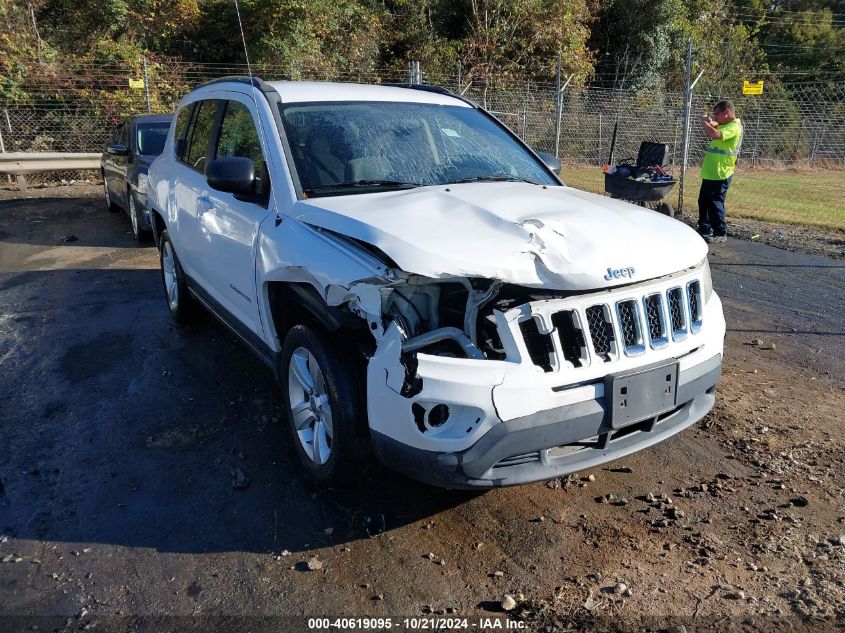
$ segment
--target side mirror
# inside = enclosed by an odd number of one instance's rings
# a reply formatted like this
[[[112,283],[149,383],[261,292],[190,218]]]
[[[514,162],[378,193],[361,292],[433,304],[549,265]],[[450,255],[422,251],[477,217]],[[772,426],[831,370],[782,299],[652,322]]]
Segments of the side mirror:
[[[237,194],[247,194],[253,192],[255,183],[255,171],[252,159],[244,157],[223,157],[213,161],[206,167],[206,178],[209,185],[215,190]]]
[[[555,173],[555,175],[559,175],[561,168],[561,163],[559,159],[552,154],[545,152],[537,152],[538,156],[549,169]]]
[[[118,156],[128,156],[129,152],[128,148],[122,144],[109,144],[106,149],[107,153],[111,155]]]

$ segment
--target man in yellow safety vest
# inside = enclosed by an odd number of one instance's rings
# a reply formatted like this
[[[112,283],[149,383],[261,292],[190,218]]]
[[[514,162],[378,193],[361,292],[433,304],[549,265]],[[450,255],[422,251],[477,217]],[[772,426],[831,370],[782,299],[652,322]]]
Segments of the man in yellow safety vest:
[[[740,119],[736,118],[734,107],[730,101],[720,101],[713,110],[713,117],[705,116],[702,120],[704,132],[711,140],[704,156],[701,169],[702,182],[698,200],[699,210],[698,230],[707,242],[725,242],[727,238],[727,226],[725,218],[725,198],[733,177],[742,141],[743,129]]]

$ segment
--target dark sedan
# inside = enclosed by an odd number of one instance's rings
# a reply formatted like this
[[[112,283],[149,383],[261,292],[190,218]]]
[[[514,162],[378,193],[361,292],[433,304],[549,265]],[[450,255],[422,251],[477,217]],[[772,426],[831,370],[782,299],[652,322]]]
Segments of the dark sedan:
[[[124,120],[115,130],[102,156],[101,167],[106,205],[113,213],[123,209],[130,217],[134,238],[140,241],[149,236],[151,230],[146,204],[148,167],[162,151],[173,116],[169,115],[135,115]]]

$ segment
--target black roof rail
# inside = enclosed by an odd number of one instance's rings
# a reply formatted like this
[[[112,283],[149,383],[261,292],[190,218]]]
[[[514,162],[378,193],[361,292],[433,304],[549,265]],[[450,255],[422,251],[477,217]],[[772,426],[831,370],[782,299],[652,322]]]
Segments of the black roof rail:
[[[380,85],[386,86],[402,88],[419,90],[452,96],[456,96],[452,91],[444,87],[430,84],[419,84],[395,82],[387,82]]]
[[[473,101],[444,87],[430,84],[419,84],[396,82],[389,82],[378,85],[423,91],[449,96],[464,102],[477,109],[481,107]],[[222,77],[206,82],[195,87],[194,89],[225,82],[234,82],[252,85],[262,91],[266,95],[276,92],[268,83],[257,77],[253,76],[251,83],[249,75],[232,75]]]
[[[386,86],[418,90],[451,96],[452,97],[465,102],[473,107],[478,108],[478,104],[467,98],[460,95],[445,87],[429,84],[419,84],[395,82],[387,82],[380,85]]]
[[[274,94],[278,94],[270,85],[259,77],[253,76],[251,83],[249,75],[233,75],[226,76],[209,81],[194,87],[193,90],[203,87],[220,83],[235,82],[253,86],[262,92],[266,98]]]
[[[194,89],[210,85],[221,83],[227,83],[231,82],[242,83],[250,85],[250,82],[254,86],[260,88],[263,80],[253,76],[252,81],[248,75],[230,75],[211,80],[198,85]]]

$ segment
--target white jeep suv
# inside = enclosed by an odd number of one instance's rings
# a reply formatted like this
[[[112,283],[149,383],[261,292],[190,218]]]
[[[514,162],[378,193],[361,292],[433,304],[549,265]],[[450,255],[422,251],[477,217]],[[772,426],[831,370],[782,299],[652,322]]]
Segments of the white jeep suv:
[[[712,289],[705,242],[684,224],[641,207],[566,187],[558,178],[559,162],[535,153],[484,109],[443,89],[429,86],[388,86],[227,78],[196,88],[182,100],[163,153],[149,169],[150,203],[168,305],[176,320],[188,320],[196,302],[206,307],[272,368],[278,378],[297,454],[311,475],[324,480],[355,476],[371,450],[389,468],[443,487],[481,488],[538,481],[586,469],[655,444],[693,424],[711,409],[721,371],[725,326],[720,300]]]

